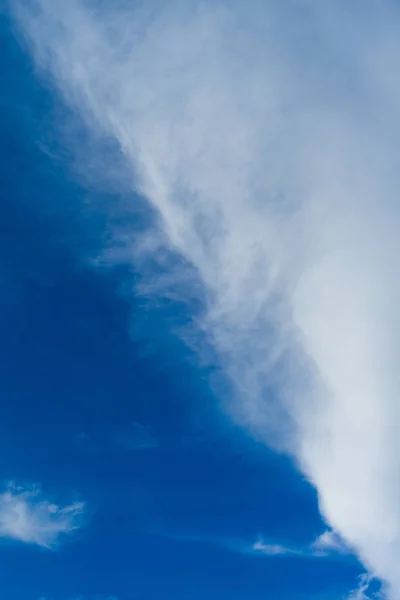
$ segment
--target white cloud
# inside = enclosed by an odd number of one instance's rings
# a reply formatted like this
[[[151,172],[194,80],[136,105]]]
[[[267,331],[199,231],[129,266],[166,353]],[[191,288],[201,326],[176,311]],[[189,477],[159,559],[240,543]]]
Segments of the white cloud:
[[[349,549],[348,549],[339,535],[335,532],[331,530],[328,530],[323,533],[315,540],[311,546],[311,550],[318,555],[322,555],[322,556],[333,553],[345,554],[349,553]]]
[[[338,534],[329,530],[318,536],[314,542],[306,546],[289,546],[266,542],[261,537],[250,549],[256,553],[261,553],[270,556],[297,556],[307,558],[313,557],[316,558],[328,558],[337,555],[346,555],[350,554],[348,549]]]
[[[216,545],[241,554],[263,555],[267,557],[285,557],[296,556],[300,558],[312,558],[319,559],[339,557],[346,558],[351,554],[338,535],[331,531],[327,531],[319,536],[314,542],[305,545],[295,544],[281,544],[275,540],[267,539],[261,535],[253,544],[243,538],[221,537],[209,535],[193,535],[172,533],[172,535],[168,534],[162,534],[174,540],[185,542],[204,543]]]
[[[251,548],[253,552],[263,554],[267,556],[278,556],[297,555],[302,553],[291,548],[275,544],[266,543],[262,540],[258,540]]]
[[[91,127],[117,140],[132,169],[136,187],[159,212],[159,232],[152,231],[130,247],[130,236],[116,237],[115,247],[125,244],[133,260],[140,261],[146,248],[162,258],[162,245],[182,255],[204,287],[208,304],[200,327],[207,333],[237,391],[228,409],[258,436],[292,454],[317,489],[323,516],[373,573],[388,581],[392,599],[400,599],[400,572],[396,561],[400,551],[400,448],[399,307],[400,297],[399,188],[400,86],[397,81],[400,17],[390,1],[284,2],[188,1],[101,4],[90,10],[90,1],[36,0],[33,12],[16,0],[14,6],[38,62],[49,71],[70,104],[79,109]]]
[[[16,540],[30,544],[35,544],[49,549],[55,547],[65,534],[70,534],[81,526],[84,506],[80,501],[67,506],[61,507],[46,500],[42,495],[38,487],[18,487],[10,483],[8,487],[0,496],[0,537]]]
[[[370,588],[371,579],[367,574],[363,574],[359,579],[357,588],[352,591],[346,600],[371,600],[378,597],[376,594],[372,595],[372,596],[368,594],[369,586]]]

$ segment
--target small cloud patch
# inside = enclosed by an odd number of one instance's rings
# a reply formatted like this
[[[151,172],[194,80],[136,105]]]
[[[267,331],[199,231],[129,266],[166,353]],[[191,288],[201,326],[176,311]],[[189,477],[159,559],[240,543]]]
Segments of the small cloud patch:
[[[70,534],[81,527],[85,505],[81,502],[77,502],[64,506],[57,505],[44,498],[39,487],[35,485],[28,487],[17,486],[13,483],[9,483],[6,490],[0,496],[0,537],[30,544],[35,544],[45,548],[51,549],[57,546],[63,537]]]
[[[258,540],[252,547],[252,551],[264,554],[270,556],[281,556],[291,554],[291,555],[299,553],[296,550],[289,548],[276,544],[270,544],[266,543],[262,540]]]
[[[325,556],[333,553],[346,554],[349,552],[347,547],[342,539],[335,531],[331,530],[327,530],[318,537],[311,546],[311,549],[316,555]]]
[[[93,454],[106,453],[114,453],[143,451],[157,449],[159,446],[159,442],[152,428],[148,426],[134,422],[127,425],[122,425],[110,428],[106,431],[82,432],[77,436],[76,441],[80,447]]]

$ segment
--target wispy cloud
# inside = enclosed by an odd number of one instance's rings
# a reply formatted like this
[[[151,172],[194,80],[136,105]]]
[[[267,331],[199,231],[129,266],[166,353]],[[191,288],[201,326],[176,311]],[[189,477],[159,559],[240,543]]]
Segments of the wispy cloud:
[[[162,534],[174,540],[185,542],[217,545],[237,553],[248,555],[271,557],[283,557],[314,558],[319,559],[340,557],[344,558],[353,556],[351,552],[345,545],[338,535],[331,531],[326,531],[310,544],[283,544],[260,535],[255,542],[244,539],[226,536],[199,535],[179,534]]]
[[[100,431],[98,430],[90,433],[82,432],[76,437],[76,441],[82,449],[86,450],[93,453],[131,452],[153,450],[159,447],[159,442],[153,430],[147,426],[134,422],[126,426],[111,426]]]
[[[357,587],[353,590],[352,590],[346,600],[382,600],[383,596],[380,591],[376,592],[372,592],[370,589],[373,579],[367,574],[362,574],[359,578]]]
[[[128,451],[150,450],[157,448],[159,444],[154,432],[150,427],[135,422],[126,427],[115,428],[106,434],[105,439],[112,448]]]
[[[61,507],[45,499],[37,486],[23,487],[10,483],[7,488],[0,496],[0,537],[11,539],[30,544],[35,544],[50,549],[56,546],[64,536],[72,533],[82,525],[82,517],[84,510],[84,504],[80,502]]]
[[[36,58],[93,129],[117,140],[135,179],[135,187],[155,208],[159,218],[156,230],[143,233],[139,243],[116,232],[115,247],[127,247],[124,256],[141,263],[147,249],[166,266],[167,248],[185,259],[178,282],[181,290],[194,277],[203,284],[207,306],[198,327],[205,331],[235,389],[228,410],[258,436],[295,456],[298,464],[318,490],[321,511],[331,526],[343,536],[370,570],[390,583],[392,598],[400,598],[400,515],[399,492],[400,452],[398,429],[400,423],[398,359],[399,355],[399,187],[398,141],[400,130],[400,87],[397,81],[400,19],[396,5],[389,0],[356,2],[293,2],[220,0],[131,3],[92,3],[79,0],[39,0],[29,3],[14,1],[16,11]]]
[[[330,553],[348,554],[351,552],[339,535],[335,532],[331,530],[327,530],[318,537],[311,545],[311,550],[316,554],[322,555],[332,554]]]
[[[292,548],[279,545],[275,544],[266,543],[262,540],[259,540],[251,546],[251,550],[255,553],[260,553],[267,556],[284,556],[297,555],[302,553]]]
[[[351,551],[346,546],[340,536],[331,530],[328,530],[322,534],[312,543],[304,546],[291,546],[265,542],[261,537],[251,548],[254,553],[261,553],[270,556],[292,556],[322,558],[329,558],[335,556],[347,556],[351,555]]]

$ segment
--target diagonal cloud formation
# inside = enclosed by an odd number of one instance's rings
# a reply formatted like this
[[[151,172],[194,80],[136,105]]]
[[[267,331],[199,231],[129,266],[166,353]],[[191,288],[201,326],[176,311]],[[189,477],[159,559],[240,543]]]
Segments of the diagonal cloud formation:
[[[397,149],[400,124],[400,88],[395,78],[399,45],[400,18],[390,0],[361,2],[251,1],[246,7],[238,1],[98,2],[87,0],[39,0],[28,3],[15,0],[13,6],[38,63],[49,73],[72,106],[78,109],[92,128],[118,140],[126,160],[131,164],[135,188],[149,201],[159,215],[158,232],[149,231],[140,248],[169,249],[183,257],[205,289],[207,303],[201,323],[236,391],[229,410],[258,436],[293,455],[318,490],[321,513],[374,574],[388,582],[391,598],[400,598],[400,574],[397,563],[400,545],[399,475],[400,471],[399,412],[399,244],[398,239],[400,174]],[[140,260],[137,246],[131,247],[132,260]]]

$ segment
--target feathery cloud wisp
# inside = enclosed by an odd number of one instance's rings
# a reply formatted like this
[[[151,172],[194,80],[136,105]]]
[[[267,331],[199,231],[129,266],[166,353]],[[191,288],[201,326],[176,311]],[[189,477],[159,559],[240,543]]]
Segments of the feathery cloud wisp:
[[[252,551],[256,553],[260,553],[269,556],[276,556],[295,555],[299,553],[290,548],[275,544],[266,543],[262,540],[258,540],[252,547]]]
[[[375,597],[378,600],[378,596],[374,594],[373,596],[369,595],[368,591],[371,583],[371,579],[367,574],[363,574],[359,579],[358,585],[356,589],[352,590],[352,591],[346,600],[373,600]]]
[[[331,530],[328,530],[323,533],[313,542],[311,546],[311,550],[316,554],[321,556],[328,555],[333,552],[334,553],[345,554],[349,553],[349,549],[348,549],[339,535],[335,532]]]
[[[322,534],[312,543],[306,546],[294,546],[282,545],[269,542],[265,542],[261,537],[251,548],[252,552],[259,553],[269,556],[297,556],[307,558],[328,558],[337,555],[341,555],[345,556],[351,553],[338,534],[328,529]]]
[[[396,559],[400,551],[400,447],[397,430],[400,420],[399,342],[398,307],[400,300],[398,223],[400,88],[396,80],[400,17],[390,0],[336,3],[253,1],[245,6],[236,0],[127,3],[93,3],[80,0],[32,0],[33,10],[15,0],[16,14],[29,39],[37,62],[49,72],[69,102],[81,111],[90,126],[117,140],[135,178],[135,186],[158,212],[160,233],[149,232],[140,249],[167,247],[183,256],[205,288],[208,303],[200,326],[205,330],[237,392],[230,406],[231,413],[250,427],[255,434],[293,454],[318,491],[322,514],[371,571],[389,582],[392,598],[400,599],[400,575]],[[131,248],[132,260],[140,260],[137,246]]]
[[[22,488],[9,483],[7,490],[0,494],[0,537],[12,539],[31,544],[35,544],[49,549],[55,547],[64,535],[70,534],[80,527],[84,508],[83,503],[79,502],[63,507],[54,504],[43,498],[38,487]]]

